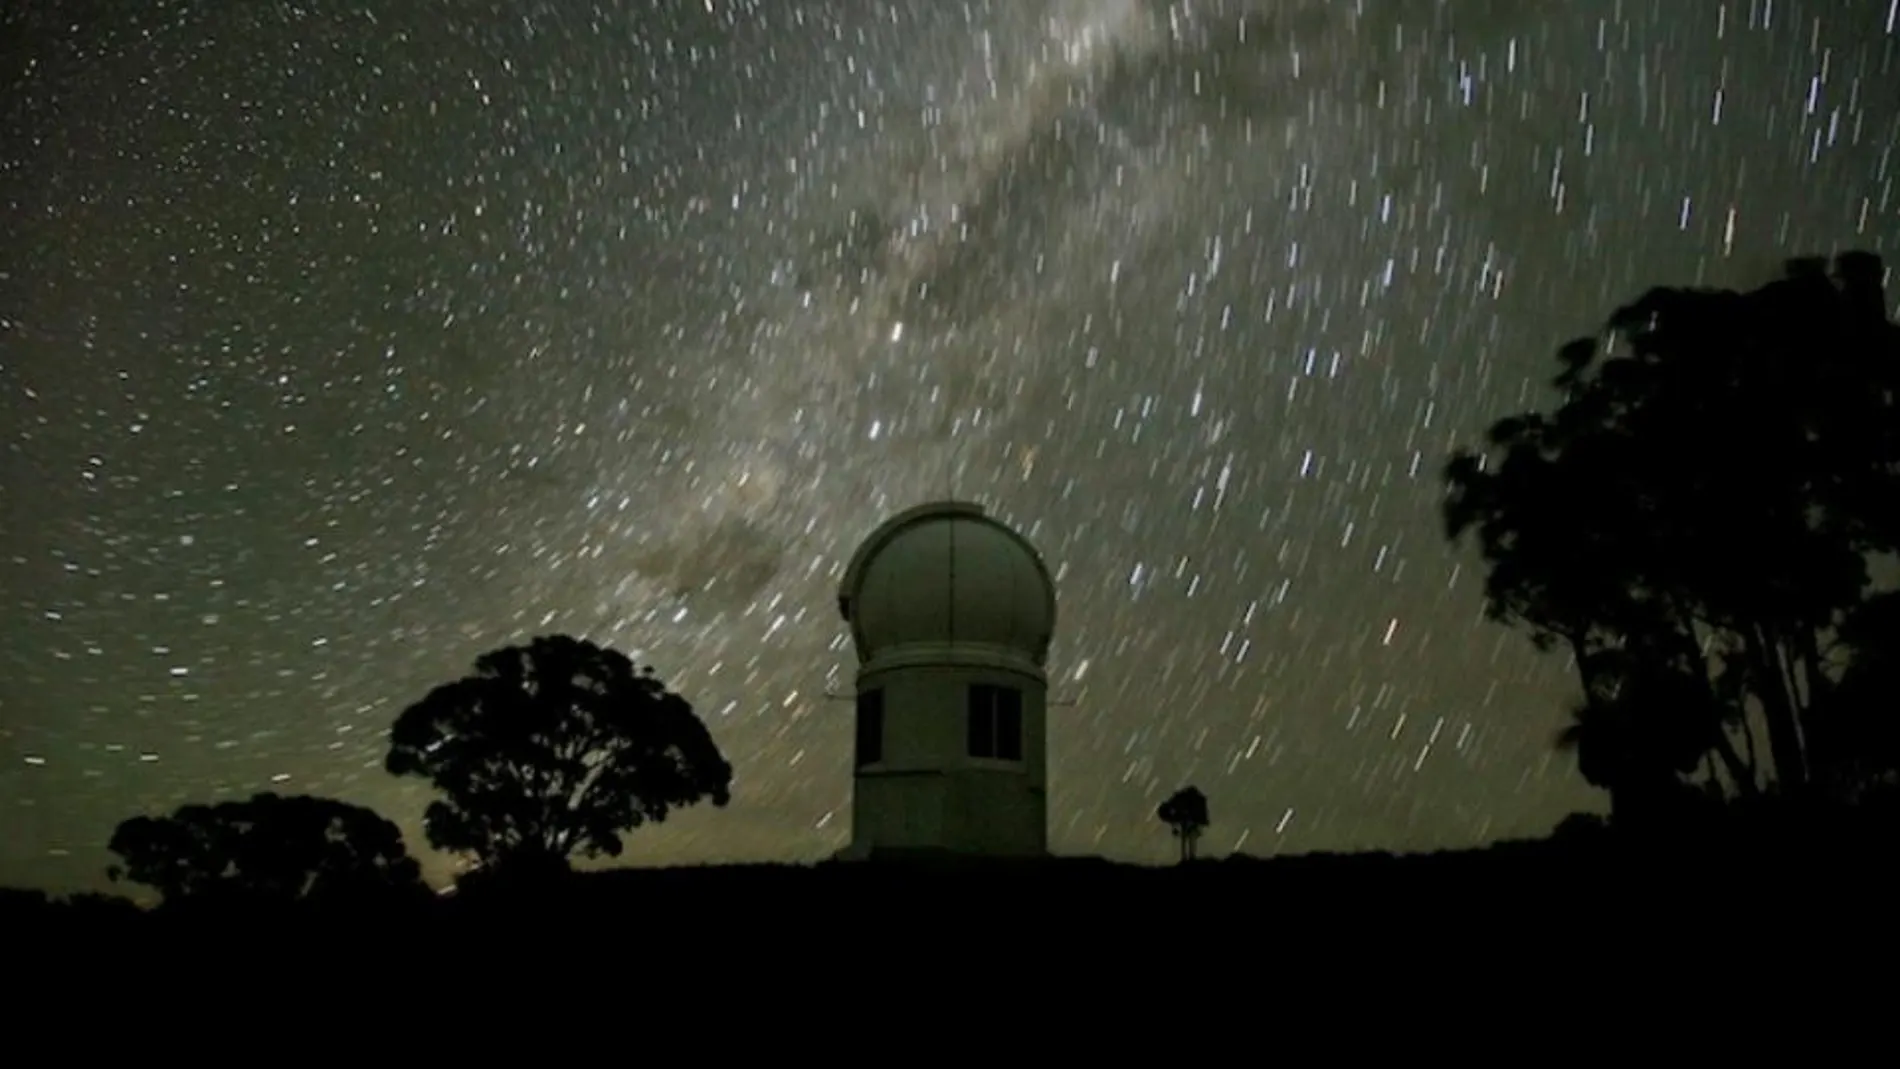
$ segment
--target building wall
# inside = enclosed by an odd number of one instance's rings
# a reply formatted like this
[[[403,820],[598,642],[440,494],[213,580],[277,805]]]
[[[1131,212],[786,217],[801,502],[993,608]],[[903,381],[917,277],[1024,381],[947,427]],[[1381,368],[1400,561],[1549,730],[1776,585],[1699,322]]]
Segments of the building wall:
[[[884,693],[882,761],[857,769],[853,803],[853,853],[880,848],[944,849],[982,854],[1011,855],[1047,853],[1046,685],[1039,673],[988,666],[962,666],[940,663],[861,671],[857,689],[881,688]],[[968,688],[975,683],[1013,687],[1023,695],[1023,761],[1017,762],[973,757],[968,754]]]

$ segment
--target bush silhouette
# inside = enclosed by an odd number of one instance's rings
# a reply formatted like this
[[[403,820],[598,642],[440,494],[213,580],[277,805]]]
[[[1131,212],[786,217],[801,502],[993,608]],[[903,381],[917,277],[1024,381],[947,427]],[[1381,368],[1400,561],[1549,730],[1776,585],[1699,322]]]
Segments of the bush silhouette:
[[[262,793],[248,800],[184,806],[165,817],[138,816],[120,823],[108,846],[122,861],[108,872],[113,880],[125,880],[158,890],[166,906],[188,901],[246,902],[258,904],[333,903],[426,894],[417,862],[408,855],[396,825],[368,809],[332,799]]]
[[[1702,798],[1847,797],[1896,769],[1892,737],[1892,710],[1879,704],[1900,637],[1870,579],[1869,556],[1900,550],[1900,331],[1888,320],[1879,259],[1860,252],[1835,261],[1792,260],[1785,277],[1749,294],[1658,288],[1609,319],[1609,344],[1586,338],[1561,349],[1557,408],[1503,419],[1491,426],[1487,448],[1457,454],[1447,467],[1446,527],[1453,541],[1472,534],[1484,554],[1489,615],[1527,630],[1541,649],[1565,649],[1576,665],[1586,698],[1563,742],[1575,747],[1584,777],[1611,792],[1614,816],[1678,811]]]
[[[566,872],[573,857],[619,856],[624,832],[706,798],[721,807],[730,800],[731,767],[688,702],[618,652],[567,636],[548,636],[486,654],[477,661],[475,674],[437,688],[400,714],[392,729],[386,767],[393,775],[427,777],[442,795],[424,814],[428,840],[439,849],[471,855],[485,871],[530,879]]]

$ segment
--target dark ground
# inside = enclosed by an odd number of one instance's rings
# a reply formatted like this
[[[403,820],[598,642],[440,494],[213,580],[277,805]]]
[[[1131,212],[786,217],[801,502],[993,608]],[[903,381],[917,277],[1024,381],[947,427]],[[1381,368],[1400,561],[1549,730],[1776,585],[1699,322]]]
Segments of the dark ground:
[[[1741,924],[1760,931],[1795,923],[1813,939],[1826,927],[1845,939],[1887,935],[1900,915],[1900,875],[1893,822],[1866,814],[1639,840],[1574,825],[1549,839],[1458,852],[1230,858],[1157,869],[1083,858],[972,864],[920,858],[871,862],[614,870],[568,876],[532,889],[467,884],[453,895],[354,907],[256,907],[224,901],[146,910],[99,895],[59,901],[34,892],[3,892],[0,927],[15,950],[100,943],[122,952],[201,955],[223,945],[244,953],[302,942],[306,952],[347,954],[381,943],[454,955],[475,950],[587,960],[601,952],[688,958],[824,950],[855,956],[919,953],[928,945],[953,955],[1011,947],[1021,956],[1064,943],[1166,947],[1202,957],[1239,942],[1266,941],[1286,953],[1392,940],[1686,940]]]

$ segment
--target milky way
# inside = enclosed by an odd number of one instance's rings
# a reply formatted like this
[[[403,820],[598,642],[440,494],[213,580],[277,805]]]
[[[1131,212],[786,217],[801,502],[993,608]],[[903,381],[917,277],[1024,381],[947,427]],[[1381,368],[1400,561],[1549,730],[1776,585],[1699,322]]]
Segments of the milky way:
[[[634,862],[818,858],[848,838],[850,657],[833,594],[856,540],[892,511],[945,494],[981,500],[1037,540],[1059,577],[1050,833],[1058,851],[1163,860],[1172,848],[1152,808],[1186,781],[1210,795],[1209,853],[1434,848],[1543,833],[1566,812],[1599,804],[1549,744],[1574,688],[1564,664],[1481,617],[1478,562],[1444,543],[1436,512],[1445,454],[1544,393],[1555,348],[1652,284],[1757,285],[1787,256],[1900,244],[1900,30],[1893,1],[953,0],[547,4],[27,3],[0,17],[0,732],[0,883],[96,883],[112,824],[130,814],[264,789],[342,795],[414,825],[427,794],[381,772],[381,735],[397,711],[492,647],[545,631],[587,635],[638,655],[694,701],[737,766],[735,802],[637,833]]]

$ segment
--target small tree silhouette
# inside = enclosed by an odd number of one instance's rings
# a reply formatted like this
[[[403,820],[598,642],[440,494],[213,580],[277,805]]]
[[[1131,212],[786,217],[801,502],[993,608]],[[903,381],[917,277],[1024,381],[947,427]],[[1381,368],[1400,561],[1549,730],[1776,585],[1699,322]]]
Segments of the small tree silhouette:
[[[518,877],[565,872],[574,856],[620,855],[623,832],[709,797],[719,807],[729,802],[732,769],[689,703],[620,653],[569,636],[550,636],[488,653],[476,661],[476,674],[437,688],[399,715],[392,729],[386,767],[393,775],[427,777],[444,796],[426,809],[425,829],[433,847],[472,855],[484,870]]]
[[[1180,859],[1183,863],[1196,859],[1198,840],[1210,823],[1207,798],[1194,786],[1187,786],[1177,791],[1157,808],[1157,819],[1170,826],[1171,832],[1180,843]]]
[[[333,902],[383,896],[425,893],[418,864],[406,851],[398,827],[371,810],[333,799],[261,793],[248,800],[183,806],[167,817],[136,816],[119,824],[108,845],[123,861],[107,870],[114,882],[122,879],[157,889],[166,904],[193,899],[239,899],[258,903]]]

